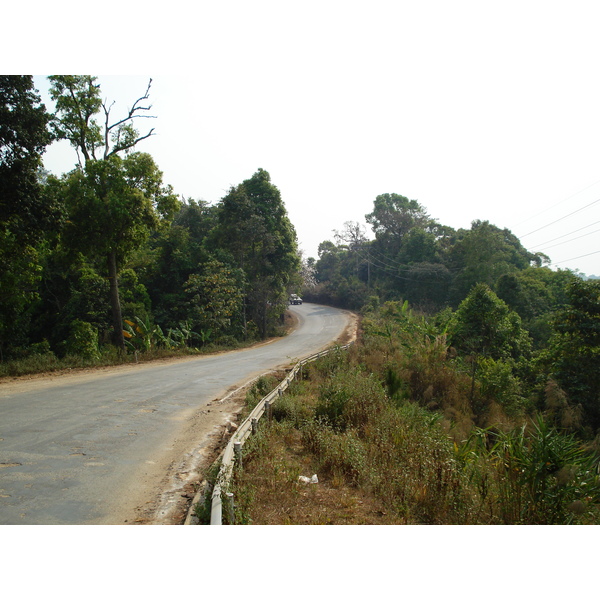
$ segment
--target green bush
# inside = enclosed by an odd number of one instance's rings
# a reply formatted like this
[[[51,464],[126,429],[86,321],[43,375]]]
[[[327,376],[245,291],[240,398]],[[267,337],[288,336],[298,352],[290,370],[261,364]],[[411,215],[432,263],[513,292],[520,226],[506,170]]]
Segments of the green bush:
[[[600,501],[600,479],[598,475],[598,458],[586,451],[574,435],[565,435],[547,424],[542,417],[538,417],[529,430],[524,426],[504,433],[491,430],[475,430],[462,450],[463,459],[476,470],[478,479],[485,482],[486,493],[484,499],[490,510],[502,524],[566,524],[598,522],[598,505]],[[488,471],[483,465],[484,461],[488,466]]]
[[[292,424],[295,428],[300,428],[314,417],[314,413],[311,407],[301,400],[301,396],[302,392],[306,387],[303,381],[295,385],[275,401],[272,407],[272,418],[278,421],[286,421]]]
[[[382,384],[374,374],[368,375],[361,370],[356,368],[351,370],[341,370],[321,386],[319,397],[315,411],[316,418],[324,419],[333,427],[343,431],[349,427],[359,428],[367,424],[374,415],[381,410],[387,400]]]
[[[502,406],[507,415],[514,417],[521,415],[527,403],[526,399],[521,395],[521,383],[518,378],[513,372],[513,368],[510,362],[488,358],[484,358],[479,361],[477,374],[477,378],[480,383],[480,393],[488,398],[497,402]]]
[[[98,360],[100,357],[98,346],[98,332],[90,323],[76,319],[71,324],[69,337],[66,342],[66,348],[67,354],[79,356],[85,359]]]
[[[340,433],[323,422],[310,421],[302,429],[302,437],[305,444],[316,457],[316,468],[319,473],[333,477],[343,478],[353,485],[358,485],[364,477],[364,473],[367,459],[367,448],[365,444],[360,438],[355,430],[350,430]]]
[[[260,376],[252,385],[246,394],[246,404],[249,411],[253,410],[262,399],[278,385],[279,383],[275,377],[270,375]]]

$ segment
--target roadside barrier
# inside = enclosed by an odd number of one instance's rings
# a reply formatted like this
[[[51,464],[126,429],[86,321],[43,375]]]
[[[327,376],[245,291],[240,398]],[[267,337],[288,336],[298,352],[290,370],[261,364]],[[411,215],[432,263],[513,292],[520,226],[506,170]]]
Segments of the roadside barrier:
[[[222,525],[223,505],[223,490],[227,489],[233,473],[233,468],[236,463],[241,466],[242,456],[242,447],[247,438],[257,430],[258,422],[262,417],[271,418],[271,406],[283,393],[296,378],[297,374],[302,371],[303,366],[337,350],[344,350],[350,347],[353,342],[342,346],[336,346],[312,355],[298,362],[283,381],[272,391],[260,401],[231,437],[223,453],[220,469],[212,493],[211,514],[210,525]],[[233,496],[232,492],[226,492],[226,509],[229,515],[229,521],[233,523]]]

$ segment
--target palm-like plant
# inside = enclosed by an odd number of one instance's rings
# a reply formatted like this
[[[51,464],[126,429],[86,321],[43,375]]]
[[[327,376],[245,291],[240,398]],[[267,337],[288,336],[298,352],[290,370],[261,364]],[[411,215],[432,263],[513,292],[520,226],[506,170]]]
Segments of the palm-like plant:
[[[508,524],[564,524],[594,522],[592,516],[598,512],[597,505],[600,501],[600,482],[597,457],[586,451],[574,436],[561,433],[547,424],[542,417],[538,417],[533,423],[529,432],[525,426],[506,432],[493,432],[489,430],[475,430],[461,454],[465,461],[475,464],[477,458],[489,459],[495,467],[494,481],[489,484],[494,486],[495,494],[491,492],[489,501],[496,505],[491,509],[502,522]],[[480,460],[477,468],[482,469]]]

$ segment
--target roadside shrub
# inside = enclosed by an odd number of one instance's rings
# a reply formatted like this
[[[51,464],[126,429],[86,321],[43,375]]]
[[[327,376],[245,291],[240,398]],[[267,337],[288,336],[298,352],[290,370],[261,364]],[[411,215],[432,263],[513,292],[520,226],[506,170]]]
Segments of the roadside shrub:
[[[48,340],[44,339],[42,342],[34,343],[29,346],[29,353],[32,355],[40,355],[53,354]]]
[[[358,485],[363,478],[367,459],[367,450],[365,444],[360,438],[356,430],[349,429],[342,433],[338,432],[329,425],[318,421],[310,421],[302,430],[302,438],[307,447],[315,456],[317,471],[323,475],[328,475],[335,481],[343,481],[353,485]]]
[[[275,377],[270,375],[260,376],[252,385],[246,394],[246,405],[249,412],[253,410],[262,399],[265,396],[275,388],[279,383]]]
[[[466,464],[473,468],[480,482],[485,482],[485,493],[482,497],[494,522],[506,524],[557,524],[594,523],[599,520],[600,482],[597,457],[586,451],[573,435],[563,434],[547,424],[541,416],[528,429],[524,426],[503,433],[491,430],[475,430],[460,453]]]
[[[527,404],[527,400],[521,395],[521,383],[518,378],[514,375],[512,365],[505,361],[488,358],[481,358],[478,363],[477,378],[480,384],[480,393],[484,396],[499,403],[503,408],[505,412],[508,416],[515,417],[522,415]]]
[[[450,350],[445,336],[439,336],[432,340],[427,338],[415,342],[410,350],[401,357],[399,364],[401,375],[408,383],[412,400],[430,409],[438,409],[443,410],[451,408],[463,414],[471,414],[471,408],[467,400],[468,380],[452,363],[450,357]]]
[[[280,397],[275,402],[272,407],[272,415],[274,420],[281,421],[286,421],[296,428],[300,428],[314,417],[314,410],[302,397],[303,392],[305,392],[305,386],[303,382],[295,384],[290,390],[290,388]]]
[[[349,352],[341,349],[338,347],[331,352],[304,367],[304,370],[309,378],[315,381],[328,379],[331,376],[348,367],[350,361]]]
[[[333,427],[342,430],[350,427],[361,428],[376,414],[382,409],[386,401],[386,395],[381,383],[376,376],[372,374],[368,375],[358,368],[339,372],[328,381],[321,385],[317,404],[315,410],[316,419],[323,419]]]
[[[71,324],[70,333],[66,343],[66,350],[67,354],[75,355],[85,359],[97,360],[100,356],[98,346],[98,332],[90,323],[76,319]]]

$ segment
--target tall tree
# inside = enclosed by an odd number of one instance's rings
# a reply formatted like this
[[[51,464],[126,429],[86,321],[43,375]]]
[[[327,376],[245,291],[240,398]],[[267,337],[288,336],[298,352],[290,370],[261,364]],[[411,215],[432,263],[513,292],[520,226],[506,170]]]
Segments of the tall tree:
[[[137,143],[153,135],[154,127],[141,136],[133,125],[136,119],[156,118],[148,113],[152,107],[145,104],[148,99],[152,80],[150,79],[145,93],[135,101],[125,117],[111,122],[111,112],[114,102],[109,105],[101,99],[99,85],[96,77],[87,75],[55,75],[48,78],[51,83],[50,94],[56,105],[56,117],[53,123],[56,138],[68,140],[77,151],[80,163],[82,155],[85,162],[92,160],[105,159],[122,151],[126,151],[135,147]],[[100,124],[97,118],[102,111],[105,123]]]
[[[73,243],[85,253],[101,253],[105,257],[110,285],[110,295],[114,332],[113,343],[123,349],[124,343],[118,285],[118,273],[125,257],[144,240],[149,230],[156,226],[159,218],[173,215],[177,201],[170,187],[162,187],[162,175],[149,154],[131,152],[138,142],[153,135],[153,129],[141,136],[134,126],[135,119],[153,117],[147,113],[152,107],[145,104],[149,96],[151,79],[143,96],[137,99],[124,117],[111,122],[111,111],[114,103],[108,104],[101,99],[99,86],[94,76],[57,75],[48,77],[51,83],[51,96],[56,103],[55,131],[58,138],[68,140],[77,151],[80,167],[66,178],[70,225],[68,229]],[[105,123],[100,124],[97,118],[102,111]],[[127,154],[124,160],[118,154],[123,152]]]
[[[468,295],[460,304],[454,316],[451,332],[452,344],[460,350],[469,354],[497,359],[517,358],[530,351],[530,341],[526,332],[522,327],[520,317],[485,284],[481,283],[474,286]]]
[[[365,234],[365,227],[358,222],[348,221],[344,223],[344,228],[340,231],[334,230],[334,236],[338,245],[344,245],[354,258],[356,263],[356,268],[355,275],[358,280],[361,266],[362,265],[367,274],[367,284],[370,278],[369,242]]]
[[[493,288],[500,276],[526,269],[533,263],[538,263],[539,257],[527,251],[521,244],[517,237],[508,229],[501,229],[487,221],[475,220],[469,231],[459,230],[460,238],[452,248],[449,254],[449,268],[459,273],[454,280],[450,293],[453,301],[457,304],[466,297],[473,285],[480,283],[484,283]]]
[[[0,359],[5,341],[14,327],[25,306],[35,295],[36,283],[39,278],[39,269],[36,246],[47,231],[59,225],[61,214],[59,205],[43,193],[39,178],[42,155],[51,138],[48,128],[50,116],[40,101],[31,76],[9,75],[0,75]]]
[[[474,402],[475,378],[481,361],[488,359],[495,361],[507,361],[507,365],[516,360],[528,355],[531,349],[531,339],[522,325],[521,319],[517,313],[510,310],[507,304],[499,298],[486,284],[481,283],[474,286],[466,298],[462,301],[453,317],[449,327],[451,343],[456,348],[467,355],[472,364],[471,381],[471,402]]]
[[[373,211],[365,216],[367,221],[372,227],[378,241],[384,245],[387,250],[398,251],[406,234],[413,228],[427,229],[436,226],[434,221],[419,202],[394,193],[385,193],[377,196],[374,202]]]
[[[568,305],[558,313],[555,323],[556,334],[551,340],[549,347],[553,376],[568,395],[573,404],[579,404],[584,408],[586,424],[596,433],[600,427],[600,281],[596,280],[584,281],[576,277],[567,285]]]
[[[271,323],[281,314],[287,303],[288,286],[299,272],[300,264],[295,230],[289,219],[278,188],[272,184],[267,170],[259,169],[251,178],[232,188],[219,204],[216,234],[219,244],[233,255],[236,265],[244,271],[248,285],[246,294],[249,316],[256,324],[262,337],[266,337]]]
[[[0,75],[0,225],[5,232],[10,232],[17,244],[36,242],[47,228],[53,225],[57,206],[48,205],[42,194],[38,174],[42,164],[41,159],[46,147],[52,141],[48,126],[50,117],[33,87],[33,78],[29,76]]]
[[[128,255],[146,240],[150,231],[157,228],[163,220],[170,220],[178,205],[178,201],[171,188],[162,184],[162,174],[149,154],[135,152],[123,158],[113,155],[104,160],[88,161],[83,168],[76,169],[65,177],[65,197],[69,219],[64,232],[67,245],[87,256],[104,257],[110,288],[110,299],[113,322],[113,342],[119,347],[124,348],[121,310],[118,286],[118,274]]]

